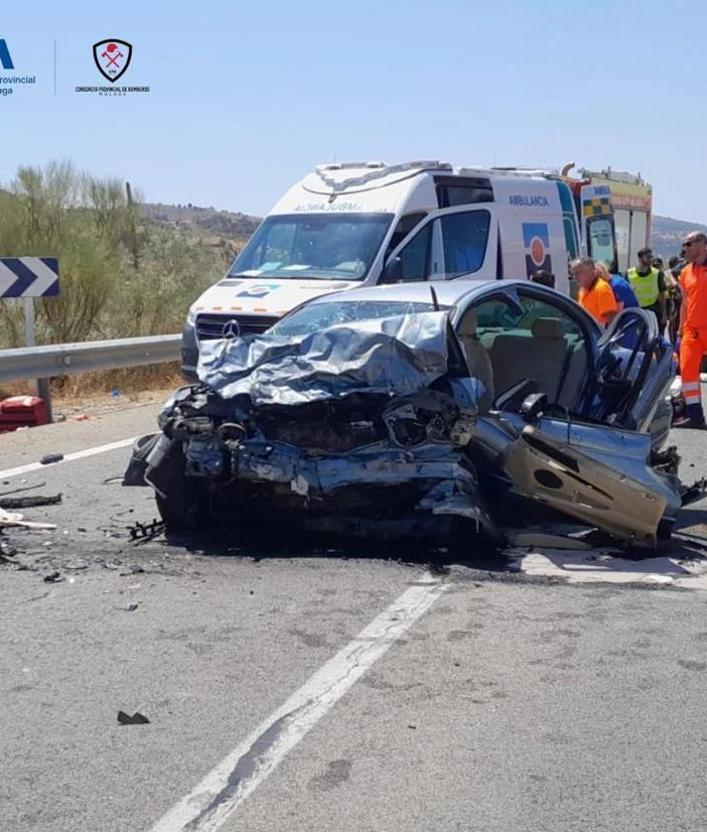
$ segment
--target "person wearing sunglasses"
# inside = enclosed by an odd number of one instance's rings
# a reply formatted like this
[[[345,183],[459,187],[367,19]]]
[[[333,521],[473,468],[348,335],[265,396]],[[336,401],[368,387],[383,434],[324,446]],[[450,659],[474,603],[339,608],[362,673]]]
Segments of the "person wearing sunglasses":
[[[683,250],[687,265],[682,271],[679,279],[682,296],[679,331],[680,339],[679,355],[682,391],[686,406],[684,416],[674,422],[674,427],[705,429],[705,420],[701,397],[700,382],[700,371],[703,358],[707,353],[707,235],[699,231],[693,231],[683,240]]]

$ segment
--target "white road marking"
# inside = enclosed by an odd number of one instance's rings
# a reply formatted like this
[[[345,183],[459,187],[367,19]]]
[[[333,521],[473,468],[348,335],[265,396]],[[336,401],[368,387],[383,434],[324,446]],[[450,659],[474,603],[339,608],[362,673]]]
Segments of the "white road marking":
[[[151,828],[150,832],[215,832],[248,796],[273,772],[286,756],[355,683],[432,605],[450,585],[432,579],[407,590],[369,624],[346,646],[319,670],[277,710],[263,722],[227,756],[211,770],[193,790],[171,809]]]
[[[138,437],[132,437],[111,443],[86,449],[79,451],[66,454],[60,462],[44,465],[39,462],[30,463],[26,465],[0,471],[0,479],[4,479],[42,469],[47,470],[66,462],[77,460],[112,451],[132,445]]]
[[[569,583],[603,583],[677,586],[699,590],[707,589],[707,567],[700,557],[692,561],[682,558],[657,555],[636,561],[622,558],[614,553],[599,549],[582,552],[544,547],[540,550],[515,553],[522,573],[532,576],[560,578]],[[513,549],[509,551],[510,556],[514,555]]]

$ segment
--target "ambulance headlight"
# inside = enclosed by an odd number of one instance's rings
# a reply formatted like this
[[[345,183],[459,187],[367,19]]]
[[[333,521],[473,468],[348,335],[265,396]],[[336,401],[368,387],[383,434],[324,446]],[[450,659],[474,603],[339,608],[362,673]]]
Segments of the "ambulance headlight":
[[[188,311],[186,318],[186,324],[188,327],[195,328],[197,315],[196,311],[192,307]]]

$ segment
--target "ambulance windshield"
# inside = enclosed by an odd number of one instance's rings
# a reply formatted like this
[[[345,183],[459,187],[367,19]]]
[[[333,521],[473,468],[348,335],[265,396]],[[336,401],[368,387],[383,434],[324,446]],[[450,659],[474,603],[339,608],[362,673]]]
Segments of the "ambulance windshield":
[[[392,214],[335,213],[329,214],[304,214],[276,215],[266,218],[230,268],[228,276],[340,280],[360,280],[365,278],[379,250],[393,218]]]

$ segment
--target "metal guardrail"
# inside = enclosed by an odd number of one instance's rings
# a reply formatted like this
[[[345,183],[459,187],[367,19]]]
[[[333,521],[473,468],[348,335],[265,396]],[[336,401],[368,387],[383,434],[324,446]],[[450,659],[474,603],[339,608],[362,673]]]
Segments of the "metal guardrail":
[[[59,376],[174,361],[180,358],[181,334],[164,335],[34,347],[0,350],[0,382],[34,379],[46,379]]]

